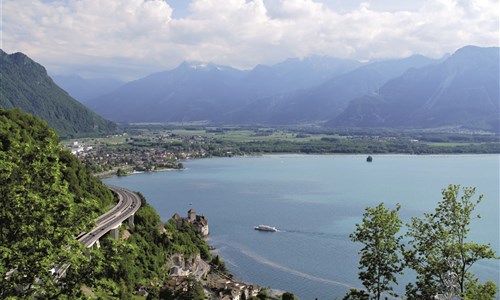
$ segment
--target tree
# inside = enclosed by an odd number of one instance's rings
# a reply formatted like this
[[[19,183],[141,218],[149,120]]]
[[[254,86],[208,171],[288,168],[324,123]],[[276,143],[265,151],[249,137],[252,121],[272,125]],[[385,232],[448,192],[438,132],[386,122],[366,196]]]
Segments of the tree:
[[[369,299],[369,295],[363,290],[351,289],[350,290],[344,297],[343,300],[367,300]]]
[[[267,290],[265,289],[261,289],[258,293],[256,297],[261,300],[265,300],[268,299]]]
[[[464,295],[471,293],[473,288],[480,289],[473,275],[469,270],[474,263],[482,259],[489,259],[496,258],[494,252],[489,245],[481,245],[467,240],[472,213],[484,196],[480,195],[476,200],[472,199],[475,193],[475,188],[468,187],[462,188],[462,195],[459,197],[460,185],[450,185],[442,191],[443,199],[433,213],[425,213],[422,218],[412,218],[411,224],[408,225],[409,249],[405,251],[405,258],[409,267],[417,272],[416,285],[411,284],[407,285],[407,296],[411,299],[427,299],[447,289],[446,278],[450,271],[456,274],[457,293]],[[484,287],[489,290],[490,284]]]
[[[293,293],[289,292],[286,292],[282,294],[282,300],[292,300],[296,299]]]
[[[57,135],[42,122],[17,110],[9,111],[0,110],[0,200],[0,286],[0,298],[4,299],[9,297],[30,298],[76,298],[81,294],[80,286],[92,279],[92,269],[87,267],[96,263],[93,256],[87,256],[88,251],[74,237],[81,232],[86,231],[92,226],[96,211],[89,211],[89,207],[97,208],[97,200],[86,196],[78,197],[70,191],[69,185],[63,173],[64,166],[60,161],[61,148]],[[65,276],[60,277],[56,274],[62,270]]]
[[[489,281],[483,284],[478,283],[478,278],[472,278],[465,283],[465,291],[462,295],[464,300],[491,300],[496,299],[497,290],[497,286],[493,282]]]
[[[194,277],[190,276],[183,280],[182,284],[188,289],[184,290],[181,288],[175,291],[169,290],[164,290],[161,294],[161,298],[165,299],[188,300],[201,300],[205,299],[205,294],[202,286],[200,282],[195,279]]]
[[[124,170],[120,168],[118,168],[116,172],[116,175],[119,177],[128,175],[126,174],[128,173]]]
[[[381,299],[382,294],[388,292],[392,294],[391,282],[397,284],[396,275],[402,273],[403,267],[402,260],[399,255],[401,236],[397,236],[402,224],[397,214],[400,208],[399,203],[395,210],[387,210],[382,203],[374,208],[367,208],[363,216],[362,224],[356,224],[356,231],[350,235],[351,240],[355,242],[362,242],[364,246],[359,253],[361,255],[359,268],[360,270],[359,277],[366,289],[371,299]]]

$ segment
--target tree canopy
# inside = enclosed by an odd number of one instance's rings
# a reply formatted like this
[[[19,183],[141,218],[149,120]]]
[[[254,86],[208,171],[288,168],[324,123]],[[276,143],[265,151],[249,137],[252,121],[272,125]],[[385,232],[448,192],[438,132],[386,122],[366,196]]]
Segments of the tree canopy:
[[[417,275],[416,284],[407,286],[407,295],[413,299],[427,298],[436,294],[436,291],[446,291],[446,273],[453,272],[456,276],[456,293],[461,295],[470,294],[473,289],[482,290],[483,286],[475,286],[476,280],[474,274],[470,272],[470,268],[479,260],[497,258],[490,245],[478,244],[468,239],[469,226],[472,218],[481,216],[473,215],[474,210],[483,198],[482,194],[474,200],[475,188],[466,187],[461,190],[460,185],[450,185],[441,192],[443,197],[433,213],[425,213],[423,217],[415,217],[408,226],[409,248],[404,254],[409,267],[416,271]]]
[[[57,135],[46,123],[16,110],[6,111],[0,109],[0,200],[0,267],[0,273],[8,276],[0,276],[0,297],[17,296],[24,298],[40,297],[45,298],[66,296],[72,298],[80,293],[79,287],[85,280],[92,264],[82,244],[76,240],[76,236],[92,227],[94,219],[103,205],[113,201],[113,197],[92,175],[61,147]],[[65,276],[60,278],[52,273],[65,270]],[[79,167],[72,168],[73,163]]]
[[[351,236],[351,240],[365,244],[360,253],[360,270],[359,276],[366,290],[350,290],[343,299],[380,299],[382,293],[392,291],[391,283],[397,284],[396,275],[401,274],[404,268],[412,269],[416,275],[415,282],[406,285],[406,299],[455,299],[459,297],[466,300],[472,299],[491,300],[495,299],[498,287],[492,282],[480,283],[478,278],[469,270],[478,261],[484,259],[499,259],[490,245],[476,243],[468,239],[469,227],[472,219],[480,215],[474,216],[474,211],[484,196],[479,196],[474,201],[475,188],[469,187],[462,188],[458,185],[450,185],[442,191],[443,199],[438,204],[433,213],[424,213],[423,217],[413,217],[408,225],[405,236],[406,246],[401,243],[402,237],[396,235],[403,226],[397,215],[399,204],[396,210],[389,211],[381,204],[374,208],[367,208],[361,224],[357,224],[355,232]]]
[[[359,277],[371,297],[378,300],[381,299],[383,293],[390,292],[393,290],[391,283],[397,284],[396,275],[400,274],[403,269],[402,257],[399,254],[401,237],[398,233],[402,227],[402,223],[397,214],[400,208],[399,204],[395,210],[388,210],[382,203],[374,208],[367,207],[363,217],[362,224],[357,224],[355,232],[350,235],[352,241],[364,243],[364,247],[360,250],[360,270]]]

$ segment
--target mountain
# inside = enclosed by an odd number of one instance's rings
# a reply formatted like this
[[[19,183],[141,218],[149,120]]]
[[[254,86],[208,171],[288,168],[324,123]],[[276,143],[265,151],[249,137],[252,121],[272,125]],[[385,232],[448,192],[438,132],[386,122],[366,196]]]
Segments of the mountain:
[[[320,83],[325,80],[356,68],[361,63],[353,61],[316,56],[302,59],[290,59],[282,63],[271,66],[260,65],[250,71],[243,71],[228,67],[209,63],[185,62],[173,70],[157,73],[141,79],[128,83],[111,93],[94,99],[88,103],[91,108],[106,117],[116,121],[127,122],[161,122],[184,121],[227,121],[225,117],[245,106],[262,96],[266,96],[312,86]]]
[[[381,61],[365,64],[353,61],[321,57],[312,57],[301,59],[290,59],[272,66],[258,66],[249,71],[243,71],[220,65],[189,62],[184,62],[175,69],[155,74],[123,85],[111,93],[92,100],[88,103],[91,108],[110,119],[123,122],[172,122],[201,121],[230,124],[266,124],[283,125],[326,122],[327,126],[337,126],[424,127],[456,125],[492,129],[498,122],[498,87],[498,48],[466,47],[445,58],[438,60],[417,55],[401,59]]]
[[[0,76],[1,80],[0,91],[0,108],[8,109],[17,107],[23,111],[31,114],[44,120],[62,136],[66,137],[78,135],[85,135],[105,133],[116,130],[115,124],[102,118],[69,96],[67,92],[58,87],[48,75],[44,67],[32,60],[23,53],[8,54],[0,49]]]
[[[441,63],[417,69],[408,70],[405,74],[386,83],[376,94],[366,95],[351,101],[345,111],[328,123],[329,126],[355,127],[391,127],[424,128],[446,126],[454,126],[492,130],[498,132],[500,123],[499,72],[499,47],[483,48],[472,46],[468,46],[458,50]]]
[[[341,113],[350,100],[376,91],[389,80],[402,74],[409,69],[436,63],[435,60],[419,55],[415,55],[404,59],[392,60],[371,63],[334,77],[312,88],[274,95],[258,99],[247,106],[234,113],[233,120],[239,120],[240,122],[259,123],[286,124],[325,121]]]
[[[209,120],[223,110],[229,110],[237,105],[240,100],[244,99],[244,95],[239,95],[237,81],[246,73],[232,68],[213,64],[193,63],[184,62],[175,69],[154,74],[138,80],[127,83],[110,94],[94,99],[88,103],[91,108],[106,117],[116,121],[125,122],[159,122]]]
[[[245,84],[250,91],[255,91],[253,98],[259,98],[301,89],[306,89],[320,84],[330,79],[353,70],[362,65],[362,63],[353,60],[343,59],[321,56],[310,56],[302,59],[296,58],[290,58],[285,61],[271,66],[259,65],[249,72],[244,78]]]
[[[74,98],[84,104],[90,100],[111,92],[116,89],[120,86],[126,82],[114,79],[106,78],[101,78],[85,79],[79,76],[65,76],[55,75],[51,76],[55,83],[66,91]]]

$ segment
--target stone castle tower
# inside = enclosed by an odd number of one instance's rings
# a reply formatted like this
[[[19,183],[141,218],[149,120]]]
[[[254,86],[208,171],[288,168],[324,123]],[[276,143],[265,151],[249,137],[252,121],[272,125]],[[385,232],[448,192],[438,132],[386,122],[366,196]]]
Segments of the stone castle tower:
[[[196,219],[196,211],[193,209],[189,209],[188,211],[187,218],[189,222],[193,223]]]

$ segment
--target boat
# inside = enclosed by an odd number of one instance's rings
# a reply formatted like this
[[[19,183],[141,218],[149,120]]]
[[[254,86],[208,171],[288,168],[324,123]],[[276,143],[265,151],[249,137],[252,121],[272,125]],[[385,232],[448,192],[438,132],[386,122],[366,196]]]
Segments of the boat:
[[[254,227],[255,230],[263,231],[276,232],[278,231],[278,229],[274,227],[266,225],[259,225]]]

